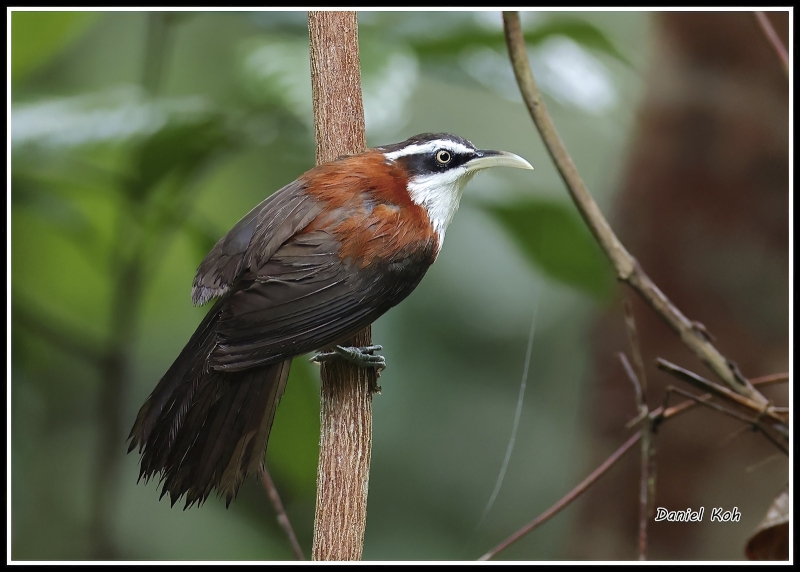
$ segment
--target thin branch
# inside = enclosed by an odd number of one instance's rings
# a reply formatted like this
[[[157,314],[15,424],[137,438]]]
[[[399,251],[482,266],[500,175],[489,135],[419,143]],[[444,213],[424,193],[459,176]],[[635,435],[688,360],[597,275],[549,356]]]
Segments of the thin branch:
[[[698,401],[709,401],[713,396],[709,393],[697,396],[693,400],[685,401],[673,407],[667,408],[667,405],[671,392],[666,392],[664,405],[660,408],[650,413],[650,417],[657,426],[661,421],[674,417],[691,409],[696,405]],[[788,374],[776,374],[752,379],[751,382],[755,385],[766,385],[786,380],[779,376],[788,376]]]
[[[788,382],[789,378],[789,372],[781,373],[767,375],[754,378],[750,380],[753,385],[768,385],[780,383]]]
[[[640,414],[642,413],[642,404],[644,403],[643,390],[638,377],[632,368],[627,358],[624,353],[620,352],[617,355],[625,371],[627,376],[632,383],[635,393],[637,408]],[[646,404],[644,409],[646,412]]]
[[[662,407],[650,414],[654,424],[656,427],[663,421],[688,411],[700,402],[708,401],[714,397],[710,394],[704,394],[693,400],[685,401],[675,406],[667,408],[667,404],[673,392],[667,391],[665,394],[664,403]]]
[[[751,473],[776,460],[785,458],[785,456],[778,453],[773,453],[773,454],[745,468],[745,473]]]
[[[759,25],[771,46],[777,55],[781,62],[782,68],[788,79],[789,76],[789,64],[788,53],[772,24],[766,15],[763,11],[755,11],[754,14]]]
[[[288,539],[297,560],[303,561],[305,558],[292,526],[286,513],[278,492],[276,487],[265,465],[261,465],[259,472],[260,480],[276,513],[277,519]]]
[[[758,430],[771,442],[784,453],[788,456],[788,447],[774,438],[761,424],[758,418],[753,419],[734,411],[727,409],[712,401],[702,399],[687,391],[673,386],[669,386],[666,391],[676,393],[684,396],[696,401],[696,403],[717,411],[752,426],[754,430]]]
[[[682,340],[705,364],[738,393],[758,403],[767,404],[767,399],[757,391],[741,373],[733,362],[724,357],[711,343],[706,335],[676,307],[671,302],[650,279],[618,239],[586,187],[557,132],[545,105],[531,71],[518,12],[503,12],[505,33],[511,61],[520,91],[535,124],[557,168],[582,216],[601,247],[611,262],[619,279],[628,283],[678,334]]]
[[[699,399],[704,396],[697,396],[686,390],[670,385],[665,389],[669,393],[674,393],[688,398],[695,402],[696,404],[704,406],[729,416],[747,424],[755,424],[754,420],[742,414],[732,410],[727,409],[715,402],[705,399]]]
[[[632,305],[629,298],[627,296],[624,301],[625,321],[633,363],[636,369],[636,376],[641,386],[641,391],[642,401],[646,404],[647,398],[647,384],[646,373],[633,312]]]
[[[639,560],[646,561],[647,543],[647,524],[651,516],[654,503],[656,475],[655,439],[653,439],[654,423],[649,414],[649,408],[647,402],[647,386],[646,373],[633,311],[630,300],[626,297],[624,303],[626,327],[632,354],[637,373],[635,374],[623,353],[619,355],[622,363],[633,383],[637,394],[640,420],[647,420],[642,425],[642,432],[640,462],[640,485]]]
[[[776,412],[774,407],[766,407],[755,402],[724,387],[710,381],[690,371],[669,362],[659,357],[656,361],[658,368],[694,386],[704,390],[709,390],[715,395],[726,398],[731,401],[748,408],[760,415],[764,415],[782,424],[788,422],[783,416]]]
[[[650,509],[651,499],[654,495],[655,478],[652,470],[654,462],[654,450],[651,446],[652,427],[653,423],[650,417],[642,386],[637,376],[624,353],[619,352],[618,356],[627,375],[634,386],[639,412],[638,420],[646,420],[642,428],[640,466],[640,487],[639,492],[640,508],[639,531],[639,560],[646,561],[647,535],[647,525]]]
[[[494,548],[479,558],[480,561],[486,561],[492,558],[518,540],[560,512],[580,496],[595,482],[613,466],[620,458],[638,442],[642,435],[641,431],[633,435],[602,464],[578,485],[542,514]]]
[[[652,514],[655,494],[656,472],[655,460],[656,456],[655,438],[653,440],[652,421],[648,415],[648,421],[642,429],[643,433],[641,444],[640,498],[639,546],[639,560],[646,561],[647,543],[647,524]]]
[[[590,486],[595,482],[606,472],[634,445],[639,441],[642,435],[641,431],[636,433],[583,481],[538,517],[509,537],[493,549],[482,556],[479,560],[483,561],[491,559],[500,552],[554,516],[579,497]],[[664,405],[650,412],[649,416],[654,426],[688,411],[698,404],[703,403],[712,398],[711,394],[696,396],[675,406],[667,408],[667,402],[672,392],[667,391]],[[759,382],[759,384],[769,383],[769,380]],[[766,376],[760,379],[771,378],[775,376]]]

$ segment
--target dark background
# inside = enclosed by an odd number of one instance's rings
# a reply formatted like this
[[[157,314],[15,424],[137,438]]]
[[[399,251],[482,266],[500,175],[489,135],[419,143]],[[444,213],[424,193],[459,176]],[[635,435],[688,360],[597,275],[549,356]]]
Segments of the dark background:
[[[137,484],[137,459],[124,444],[136,412],[207,310],[191,306],[189,292],[195,269],[213,243],[256,203],[312,166],[314,153],[306,21],[304,12],[13,12],[12,16],[11,201],[11,556],[20,560],[159,560],[292,559],[263,490],[250,478],[229,510],[216,498],[185,512],[158,501],[157,483]],[[475,559],[558,500],[628,437],[624,424],[636,415],[633,394],[613,355],[628,348],[620,309],[622,294],[564,190],[516,91],[497,12],[360,12],[359,18],[368,145],[392,143],[426,130],[455,132],[484,148],[500,148],[522,155],[537,167],[533,172],[496,170],[470,183],[440,257],[412,296],[373,325],[389,364],[374,402],[373,456],[364,558],[378,560]],[[788,83],[751,13],[522,13],[533,67],[560,133],[587,184],[631,251],[677,305],[717,336],[717,346],[751,377],[788,368]],[[666,424],[659,435],[657,507],[739,506],[741,523],[652,525],[650,553],[656,559],[741,559],[745,540],[785,482],[789,464],[753,433],[732,435],[740,425],[704,410]],[[499,557],[532,560],[636,558],[638,452],[634,452],[582,499]],[[298,357],[272,431],[266,459],[305,551],[310,553],[317,459],[319,379],[316,367]],[[710,376],[657,317],[636,303],[647,364],[660,356]],[[528,387],[513,456],[495,506],[477,528],[501,466],[512,426],[533,313],[537,316]],[[667,379],[651,369],[651,406],[660,405]],[[786,13],[772,18],[786,42]],[[786,387],[768,394],[785,403]]]

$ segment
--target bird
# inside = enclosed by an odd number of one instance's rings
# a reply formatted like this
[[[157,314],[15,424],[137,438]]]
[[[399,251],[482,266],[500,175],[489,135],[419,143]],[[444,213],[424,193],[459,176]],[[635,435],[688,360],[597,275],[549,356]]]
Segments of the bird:
[[[380,371],[387,365],[378,345],[360,348],[339,345],[409,296],[437,258],[467,182],[478,172],[490,167],[534,168],[524,158],[509,152],[477,149],[470,141],[449,133],[422,133],[399,143],[377,147],[318,165],[263,200],[218,241],[199,266],[191,290],[195,306],[216,300],[190,339],[140,409],[129,436],[129,453],[138,447],[141,481],[160,476],[161,498],[168,493],[172,506],[185,495],[185,508],[204,503],[213,490],[230,505],[246,477],[257,472],[264,462],[270,430],[294,357],[318,351],[312,361],[343,359]]]

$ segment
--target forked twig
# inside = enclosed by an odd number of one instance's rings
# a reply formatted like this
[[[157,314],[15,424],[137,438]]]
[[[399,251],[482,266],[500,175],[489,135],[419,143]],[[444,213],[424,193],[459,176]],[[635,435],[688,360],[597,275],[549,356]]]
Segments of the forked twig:
[[[750,409],[756,413],[767,417],[782,424],[786,423],[785,416],[775,411],[774,406],[766,407],[755,402],[739,394],[735,393],[724,387],[710,381],[690,371],[669,362],[659,357],[656,362],[658,368],[694,386],[704,390],[709,390],[714,394],[727,399]]]
[[[734,411],[727,409],[712,401],[699,398],[705,396],[697,396],[680,388],[672,386],[667,386],[667,392],[676,393],[693,400],[699,405],[702,405],[729,416],[753,427],[753,429],[761,432],[764,436],[784,453],[788,455],[788,447],[776,439],[763,427],[758,418],[753,419]]]
[[[494,548],[482,556],[479,560],[484,561],[489,560],[518,540],[557,514],[582,494],[607,471],[631,448],[639,441],[642,435],[641,431],[635,434],[608,458],[583,481],[538,517],[520,529]],[[667,407],[667,401],[671,392],[667,392],[667,396],[664,405],[650,412],[649,416],[654,427],[662,422],[675,417],[692,409],[695,405],[704,403],[712,398],[711,394],[696,396],[675,406]],[[758,384],[774,383],[773,379],[785,374],[776,374],[759,378]]]
[[[283,529],[289,541],[295,556],[299,560],[303,561],[305,558],[294,531],[283,505],[276,487],[266,467],[262,465],[259,471],[260,480],[275,511],[279,524]]]
[[[706,401],[712,399],[713,396],[709,393],[698,396],[692,400],[683,402],[675,406],[667,408],[666,405],[671,394],[668,392],[665,396],[665,401],[663,406],[650,414],[656,424],[660,423],[661,421],[692,409],[696,405],[698,401]],[[774,374],[751,379],[752,384],[759,386],[786,381],[788,378],[788,373]],[[653,415],[657,412],[659,412],[658,416]]]

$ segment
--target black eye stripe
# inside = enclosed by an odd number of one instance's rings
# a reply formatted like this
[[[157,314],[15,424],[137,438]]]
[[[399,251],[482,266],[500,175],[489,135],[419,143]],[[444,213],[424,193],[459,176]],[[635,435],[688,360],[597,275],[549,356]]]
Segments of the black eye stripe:
[[[456,152],[446,148],[439,147],[432,151],[411,154],[397,158],[396,161],[404,166],[409,176],[417,176],[438,173],[455,169],[463,165],[476,156],[478,152]],[[439,157],[439,154],[444,152],[450,157],[446,162],[442,162]]]

